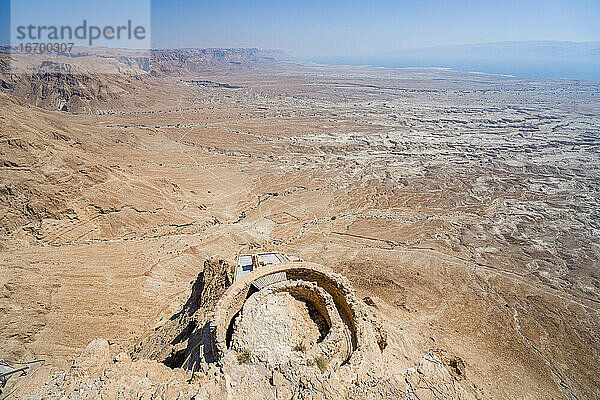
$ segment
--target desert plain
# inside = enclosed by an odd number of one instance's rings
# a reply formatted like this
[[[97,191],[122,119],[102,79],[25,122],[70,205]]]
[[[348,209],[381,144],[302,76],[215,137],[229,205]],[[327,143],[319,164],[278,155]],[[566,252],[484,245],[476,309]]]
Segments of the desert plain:
[[[600,82],[534,79],[436,69],[327,66],[297,62],[277,52],[214,50],[157,50],[149,66],[131,58],[92,53],[77,57],[33,58],[31,75],[11,73],[9,55],[3,54],[0,88],[0,357],[13,360],[46,359],[46,364],[19,394],[33,393],[70,365],[95,338],[107,338],[113,353],[128,353],[179,310],[207,259],[221,259],[233,264],[238,251],[279,251],[326,266],[348,278],[360,298],[380,315],[395,343],[393,360],[385,368],[396,376],[402,395],[377,392],[355,398],[463,398],[455,392],[423,383],[422,393],[401,378],[429,352],[452,359],[453,377],[476,399],[595,399],[600,397]],[[112,63],[117,73],[93,74],[94,63]]]

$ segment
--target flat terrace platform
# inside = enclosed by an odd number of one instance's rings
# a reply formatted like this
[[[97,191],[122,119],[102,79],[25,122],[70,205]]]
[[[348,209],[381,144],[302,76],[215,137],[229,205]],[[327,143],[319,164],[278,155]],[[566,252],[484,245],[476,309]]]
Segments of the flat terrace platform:
[[[279,252],[266,252],[268,253],[246,254],[238,256],[235,275],[235,282],[241,278],[246,274],[258,268],[268,265],[280,264],[291,261],[287,256]]]

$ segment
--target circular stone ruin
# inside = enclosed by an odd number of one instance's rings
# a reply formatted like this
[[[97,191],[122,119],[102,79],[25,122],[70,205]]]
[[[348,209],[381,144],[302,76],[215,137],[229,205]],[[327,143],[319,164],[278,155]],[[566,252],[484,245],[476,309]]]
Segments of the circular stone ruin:
[[[227,354],[232,352],[248,361],[257,360],[270,365],[279,365],[293,360],[304,364],[317,363],[321,368],[336,369],[345,364],[357,361],[356,350],[361,348],[364,337],[360,307],[347,280],[319,265],[305,262],[292,262],[259,268],[247,274],[230,286],[215,307],[213,340],[217,359],[225,359]]]

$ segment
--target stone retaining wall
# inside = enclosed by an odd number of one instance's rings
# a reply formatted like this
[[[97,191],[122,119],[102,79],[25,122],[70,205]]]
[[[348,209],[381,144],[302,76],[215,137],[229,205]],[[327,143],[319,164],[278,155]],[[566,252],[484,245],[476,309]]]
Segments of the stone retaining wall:
[[[363,319],[360,313],[360,308],[353,291],[347,279],[318,264],[303,262],[291,262],[256,269],[234,283],[225,293],[217,303],[214,316],[214,340],[218,358],[222,358],[229,349],[227,341],[227,332],[233,322],[234,317],[239,313],[250,294],[252,282],[262,277],[282,271],[286,272],[288,280],[268,286],[260,292],[265,291],[265,295],[279,291],[287,291],[311,302],[326,319],[332,328],[330,332],[321,344],[321,348],[314,351],[334,354],[342,363],[351,361],[352,353],[363,346],[364,337],[362,323]]]

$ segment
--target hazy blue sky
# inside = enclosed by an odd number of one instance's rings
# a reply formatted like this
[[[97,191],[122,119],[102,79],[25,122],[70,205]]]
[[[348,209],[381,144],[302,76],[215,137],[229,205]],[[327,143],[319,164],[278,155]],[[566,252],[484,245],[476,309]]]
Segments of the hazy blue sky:
[[[587,41],[600,40],[600,0],[519,0],[490,1],[486,0],[428,1],[368,0],[276,1],[238,1],[216,0],[206,1],[152,0],[152,45],[156,48],[183,47],[247,47],[280,48],[296,56],[349,55],[365,55],[401,49],[450,44],[516,40],[556,40]],[[8,42],[8,30],[9,0],[0,0],[0,23],[4,28],[0,38],[4,44]],[[66,12],[57,7],[57,12]]]

